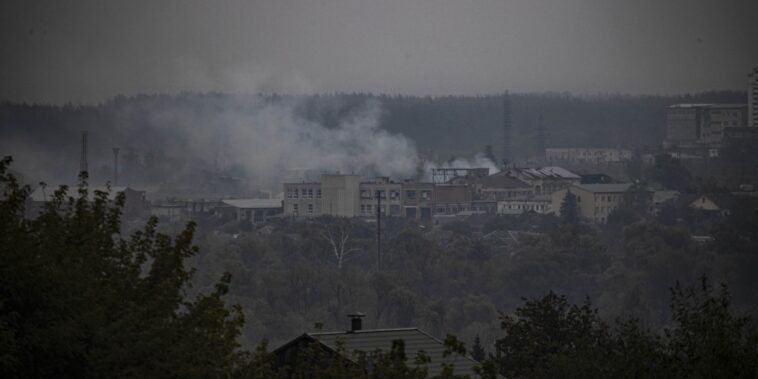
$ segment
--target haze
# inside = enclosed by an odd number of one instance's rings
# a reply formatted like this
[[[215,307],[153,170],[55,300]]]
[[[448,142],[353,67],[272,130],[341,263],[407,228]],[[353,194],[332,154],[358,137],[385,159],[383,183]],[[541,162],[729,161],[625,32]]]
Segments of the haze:
[[[758,59],[758,3],[752,0],[720,1],[399,1],[141,1],[99,1],[4,1],[0,8],[0,100],[60,103],[98,102],[119,94],[190,91],[309,93],[338,91],[425,95],[500,93],[506,89],[519,92],[568,91],[576,93],[682,93],[716,89],[743,89],[746,83],[745,75]]]

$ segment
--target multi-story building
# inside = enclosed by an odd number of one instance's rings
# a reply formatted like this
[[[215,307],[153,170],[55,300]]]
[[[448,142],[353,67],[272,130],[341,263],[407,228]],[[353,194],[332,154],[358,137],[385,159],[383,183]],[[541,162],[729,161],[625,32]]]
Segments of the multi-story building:
[[[622,203],[624,195],[632,186],[629,182],[619,184],[582,184],[574,185],[569,188],[558,191],[552,194],[552,209],[556,215],[560,216],[560,209],[568,191],[576,196],[577,206],[581,217],[595,223],[605,223],[610,213]]]
[[[431,219],[434,208],[434,199],[435,185],[432,183],[409,181],[402,183],[403,199],[403,212],[405,217],[417,219]]]
[[[453,215],[466,212],[517,214],[526,212],[549,213],[551,209],[551,193],[578,183],[581,177],[559,167],[546,167],[534,169],[515,169],[492,175],[470,175],[453,178],[444,183],[419,182],[408,180],[401,183],[391,181],[386,177],[378,177],[373,181],[361,181],[361,177],[356,175],[323,175],[320,182],[285,183],[284,190],[283,213],[295,217],[317,217],[323,215],[347,217],[374,217],[380,211],[382,215],[399,216],[416,219],[430,219],[435,215]]]
[[[591,164],[604,164],[631,160],[633,154],[632,150],[616,148],[545,148],[545,157],[548,162],[586,163]]]
[[[283,208],[284,214],[291,215],[296,217],[301,216],[311,217],[320,216],[322,213],[322,184],[319,182],[304,182],[300,183],[288,183],[284,184],[284,195]]]
[[[758,127],[758,66],[753,68],[752,72],[748,74],[748,121],[747,126],[751,126]]]
[[[723,132],[726,127],[741,127],[747,125],[747,106],[743,104],[677,104],[668,107],[666,121],[666,145],[671,146],[679,146],[698,143],[710,144],[722,142]]]
[[[399,216],[403,215],[402,202],[402,187],[401,183],[392,182],[388,177],[378,177],[372,182],[364,182],[360,183],[360,216],[375,216],[378,208],[382,215]]]
[[[439,184],[434,186],[434,215],[453,215],[462,212],[466,212],[472,209],[473,192],[470,186],[463,184]]]

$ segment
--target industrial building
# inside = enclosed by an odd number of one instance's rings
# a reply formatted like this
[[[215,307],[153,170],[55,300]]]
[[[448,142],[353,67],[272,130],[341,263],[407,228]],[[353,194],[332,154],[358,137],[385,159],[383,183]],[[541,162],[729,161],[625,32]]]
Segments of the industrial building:
[[[395,182],[386,177],[379,177],[367,182],[357,175],[326,174],[317,182],[284,183],[283,211],[286,216],[297,217],[317,217],[321,215],[374,218],[378,211],[382,215],[424,220],[430,220],[435,216],[446,216],[469,213],[487,213],[518,214],[527,212],[548,213],[552,212],[552,203],[550,195],[554,192],[580,183],[581,177],[559,166],[537,168],[514,168],[488,176],[488,169],[443,169],[444,182],[420,182],[413,180]],[[452,173],[460,176],[446,176]]]
[[[606,223],[608,217],[614,209],[621,205],[624,199],[624,195],[631,188],[632,184],[628,183],[614,183],[610,184],[579,184],[573,185],[569,188],[558,191],[552,194],[552,208],[555,214],[560,216],[560,208],[569,190],[576,198],[578,210],[581,217],[594,223]]]
[[[631,149],[611,148],[545,148],[545,159],[549,162],[592,164],[604,164],[622,162],[631,160],[633,153]]]

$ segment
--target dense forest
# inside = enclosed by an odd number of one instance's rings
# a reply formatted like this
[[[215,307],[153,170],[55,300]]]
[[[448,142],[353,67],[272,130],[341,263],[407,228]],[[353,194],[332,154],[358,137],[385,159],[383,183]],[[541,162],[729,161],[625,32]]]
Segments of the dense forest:
[[[754,271],[758,265],[758,236],[754,227],[758,217],[758,205],[752,197],[744,200],[725,218],[705,218],[684,207],[667,210],[668,218],[647,215],[631,201],[602,228],[548,215],[496,216],[437,227],[388,218],[381,270],[376,267],[371,225],[363,221],[325,218],[306,221],[281,220],[256,230],[235,222],[213,226],[221,220],[206,219],[184,225],[160,225],[154,217],[137,228],[120,225],[121,196],[112,206],[103,191],[89,197],[84,176],[77,192],[56,191],[43,213],[33,221],[22,217],[29,190],[8,171],[8,158],[0,164],[0,368],[3,377],[275,377],[284,373],[268,350],[308,329],[344,330],[345,314],[359,309],[368,315],[368,327],[418,326],[444,339],[448,350],[467,351],[481,362],[480,375],[534,378],[565,377],[754,377],[758,372],[758,338],[753,321],[757,315]],[[312,351],[303,358],[299,377],[427,377],[405,355],[401,344],[378,354],[370,374]],[[691,240],[688,228],[708,228],[716,239],[705,244]],[[334,237],[347,242],[334,245]]]
[[[251,186],[314,161],[310,168],[317,171],[347,169],[339,166],[345,159],[315,159],[340,150],[324,144],[343,135],[320,136],[345,124],[370,122],[369,128],[345,128],[352,143],[366,149],[388,148],[375,153],[361,166],[348,169],[366,172],[366,166],[392,161],[401,153],[444,162],[453,156],[470,158],[492,144],[496,159],[502,158],[503,118],[503,97],[499,95],[434,97],[419,97],[359,94],[337,94],[305,96],[204,94],[184,93],[177,95],[156,95],[120,96],[98,105],[66,105],[62,106],[0,103],[0,154],[15,156],[19,161],[16,169],[28,175],[32,181],[75,184],[80,160],[81,131],[89,131],[89,169],[92,183],[102,184],[113,177],[113,147],[120,147],[121,182],[135,186],[198,186],[198,181],[242,181]],[[515,160],[521,160],[540,155],[539,147],[601,147],[656,148],[661,144],[664,134],[666,106],[682,102],[745,102],[744,92],[711,92],[681,96],[637,96],[615,95],[578,96],[565,93],[510,94]],[[386,147],[406,144],[415,147],[400,151]],[[234,192],[238,189],[228,184],[215,192]],[[304,152],[302,156],[283,156],[281,151]],[[394,138],[384,142],[381,131],[388,131]],[[290,178],[301,179],[303,172],[294,172]],[[274,145],[278,151],[268,151],[266,143]],[[387,174],[408,174],[404,170]],[[538,135],[546,136],[541,143]]]

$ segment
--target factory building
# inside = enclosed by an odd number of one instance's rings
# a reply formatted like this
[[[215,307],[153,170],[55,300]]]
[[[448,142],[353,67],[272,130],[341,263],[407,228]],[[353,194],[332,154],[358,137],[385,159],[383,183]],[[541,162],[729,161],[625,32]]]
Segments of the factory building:
[[[410,180],[395,182],[386,177],[378,177],[371,181],[364,181],[359,175],[323,175],[319,182],[284,183],[283,211],[286,216],[297,217],[317,217],[323,215],[372,218],[379,212],[384,216],[403,217],[421,220],[430,220],[435,216],[446,216],[468,213],[487,213],[518,214],[528,212],[549,213],[553,210],[550,194],[579,183],[581,178],[567,170],[556,166],[540,168],[515,168],[489,176],[486,169],[461,169],[465,174],[448,178],[443,182],[433,183]]]

